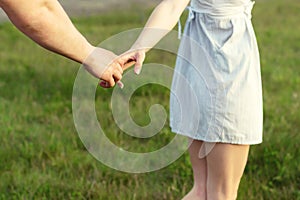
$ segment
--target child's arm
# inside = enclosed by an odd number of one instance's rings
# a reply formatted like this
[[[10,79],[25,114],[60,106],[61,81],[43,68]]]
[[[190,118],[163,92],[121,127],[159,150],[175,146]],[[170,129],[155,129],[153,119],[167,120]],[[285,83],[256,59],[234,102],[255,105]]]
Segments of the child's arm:
[[[122,58],[128,60],[132,60],[136,61],[135,68],[135,73],[139,74],[145,57],[145,52],[150,49],[158,42],[175,26],[179,19],[182,13],[186,7],[190,0],[163,0],[154,10],[148,20],[143,30],[129,52],[132,53],[125,53]]]

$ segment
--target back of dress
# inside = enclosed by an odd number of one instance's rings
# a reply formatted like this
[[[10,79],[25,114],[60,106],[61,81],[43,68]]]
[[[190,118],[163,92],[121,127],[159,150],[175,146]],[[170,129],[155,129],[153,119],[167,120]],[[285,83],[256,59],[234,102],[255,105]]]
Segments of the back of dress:
[[[170,124],[172,131],[189,137],[198,140],[209,142],[219,142],[237,144],[257,144],[262,142],[262,92],[259,54],[255,36],[251,21],[251,12],[254,2],[250,0],[191,0],[191,4],[188,8],[189,12],[183,35],[177,57],[174,77],[172,83],[170,105]]]
[[[251,4],[251,0],[191,0],[191,7],[198,10],[204,12],[202,13],[206,13],[218,16],[233,15],[234,13],[238,13],[239,11],[243,10],[243,8],[247,7],[247,5]]]

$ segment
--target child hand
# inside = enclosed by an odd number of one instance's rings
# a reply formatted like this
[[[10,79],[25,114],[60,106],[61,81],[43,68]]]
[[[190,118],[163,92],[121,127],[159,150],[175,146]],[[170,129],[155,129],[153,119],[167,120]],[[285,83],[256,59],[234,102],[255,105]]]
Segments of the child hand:
[[[143,50],[133,50],[135,51],[130,50],[122,54],[117,60],[116,58],[115,62],[121,65],[123,71],[129,68],[133,65],[135,65],[134,67],[134,71],[136,74],[140,74],[145,57],[145,51]],[[109,88],[110,86],[108,82],[104,80],[100,83],[101,86],[105,88]],[[120,88],[124,88],[124,84],[120,81],[116,81],[116,82]],[[118,80],[120,80],[119,78]]]
[[[144,60],[145,60],[145,50],[129,50],[120,56],[119,61],[119,62],[124,63],[122,68],[125,70],[132,66],[134,64],[135,64],[134,69],[134,71],[137,75],[140,74]]]

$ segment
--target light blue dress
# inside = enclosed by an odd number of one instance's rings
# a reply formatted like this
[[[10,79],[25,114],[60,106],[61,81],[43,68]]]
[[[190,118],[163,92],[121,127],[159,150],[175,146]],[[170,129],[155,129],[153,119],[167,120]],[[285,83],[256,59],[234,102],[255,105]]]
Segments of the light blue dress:
[[[251,21],[251,12],[254,2],[247,0],[192,0],[189,8],[189,14],[182,37],[177,59],[171,90],[170,107],[170,125],[173,132],[195,139],[210,142],[216,142],[238,144],[257,144],[262,142],[262,124],[263,120],[262,97],[262,89],[259,54],[255,35]]]

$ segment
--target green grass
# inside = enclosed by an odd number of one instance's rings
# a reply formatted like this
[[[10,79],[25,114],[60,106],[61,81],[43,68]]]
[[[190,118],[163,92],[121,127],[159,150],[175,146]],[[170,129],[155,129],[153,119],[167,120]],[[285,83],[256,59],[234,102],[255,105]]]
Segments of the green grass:
[[[108,168],[93,158],[87,151],[81,142],[74,127],[71,109],[72,88],[79,65],[42,49],[26,38],[8,23],[0,24],[0,134],[0,199],[150,199],[180,199],[192,186],[192,174],[187,153],[171,165],[159,171],[143,174],[128,174]],[[244,200],[286,200],[300,200],[300,67],[300,49],[299,2],[291,0],[285,1],[258,1],[253,12],[253,20],[260,48],[262,68],[264,100],[264,143],[251,147],[249,159],[240,187],[238,199]],[[109,138],[115,143],[125,149],[138,152],[144,152],[161,147],[173,137],[167,124],[160,135],[148,140],[134,139],[122,133],[113,122],[109,104],[112,91],[99,88],[97,92],[96,106],[99,111],[98,117]],[[73,20],[82,33],[93,43],[97,44],[110,36],[125,30],[142,26],[150,12],[133,12],[122,12]],[[146,124],[150,121],[147,112],[151,104],[160,103],[168,109],[169,91],[156,85],[142,87],[136,92],[130,104],[132,115],[138,124]],[[170,66],[174,65],[174,56],[157,51],[149,52],[147,62],[162,62]]]

